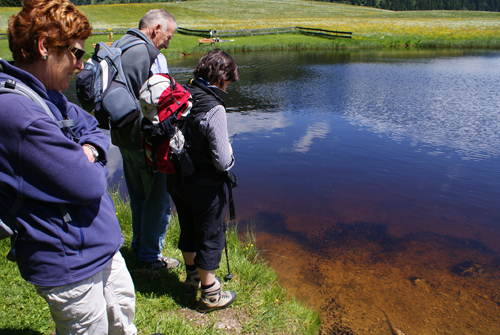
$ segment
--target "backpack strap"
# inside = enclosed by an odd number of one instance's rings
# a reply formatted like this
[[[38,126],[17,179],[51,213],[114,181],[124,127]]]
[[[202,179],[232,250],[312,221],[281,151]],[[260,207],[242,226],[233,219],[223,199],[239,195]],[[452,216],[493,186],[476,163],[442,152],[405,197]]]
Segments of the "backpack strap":
[[[228,171],[224,172],[224,181],[227,187],[228,191],[228,201],[230,220],[232,220],[236,219],[235,211],[234,198],[233,200],[232,189],[235,187],[237,187],[238,183],[236,176],[231,171]]]
[[[9,261],[16,262],[16,253],[15,244],[21,227],[17,220],[17,216],[16,215],[20,207],[24,200],[25,199],[21,197],[17,197],[14,202],[9,212],[0,219],[0,235],[1,239],[5,238],[10,237],[11,241],[11,247],[6,257]],[[72,220],[65,205],[60,203],[58,206],[64,222],[67,224]]]
[[[214,107],[218,104],[219,104],[225,107],[225,104],[223,100],[213,91],[200,80],[196,78],[190,80],[188,84],[188,88],[189,90],[189,85],[198,87],[200,89],[207,93],[210,98],[210,100],[214,100],[212,102],[208,102],[206,103],[213,104]],[[198,100],[198,104],[202,104],[202,102]],[[205,106],[200,109],[206,109],[206,107]],[[215,99],[217,102],[217,104],[215,104],[214,103]]]
[[[147,42],[141,35],[137,33],[132,30],[128,30],[126,34],[139,38],[137,39],[132,39],[119,46],[119,47],[122,51],[122,53],[126,52],[127,50],[137,45],[141,44],[145,44],[149,54],[150,60],[150,64],[152,64],[160,52],[155,46],[148,43]],[[120,40],[113,42],[112,47],[117,47],[117,45]]]
[[[9,78],[4,81],[0,81],[0,93],[12,93],[25,96],[29,98],[42,108],[51,118],[53,121],[57,122],[52,112],[45,102],[37,93],[27,86],[23,84],[19,83],[12,79]]]
[[[152,45],[145,40],[143,36],[135,31],[133,30],[128,30],[126,34],[129,35],[139,38],[137,39],[133,39],[129,41],[127,41],[122,45],[118,48],[122,49],[122,53],[123,53],[130,48],[139,44],[145,44],[148,51],[150,62],[150,68],[158,56],[161,52],[153,45]],[[116,47],[116,45],[119,40],[114,42],[112,46]],[[149,76],[153,75],[151,72]]]
[[[33,101],[39,106],[56,122],[60,129],[67,128],[73,137],[73,140],[78,143],[79,139],[70,128],[76,124],[76,121],[72,119],[66,119],[61,121],[57,121],[53,113],[43,99],[33,90],[27,86],[12,79],[9,78],[5,80],[0,80],[0,94],[7,93],[12,93],[24,96],[31,99]],[[16,215],[24,199],[21,197],[17,197],[9,212],[6,216],[0,218],[0,230],[2,239],[10,236],[11,240],[11,248],[9,252],[6,256],[8,260],[15,262],[16,260],[15,243],[18,236],[18,228],[20,227],[16,218]],[[65,205],[60,204],[59,209],[65,223],[72,221]]]
[[[128,41],[122,45],[118,46],[117,45],[117,43],[121,40],[118,40],[114,42],[111,47],[116,47],[120,48],[122,51],[122,53],[135,46],[141,44],[146,44],[146,42],[142,40],[132,40]]]
[[[11,239],[11,248],[6,257],[9,260],[15,262],[16,260],[15,242],[16,242],[18,235],[18,229],[20,226],[16,219],[16,215],[24,199],[22,197],[18,197],[14,202],[9,212],[0,220],[0,224],[5,224],[10,231],[5,229],[5,227],[2,227],[2,230],[8,233],[3,236],[3,238],[10,237]]]
[[[26,85],[22,83],[9,78],[5,80],[0,80],[0,94],[5,93],[12,93],[24,96],[29,98],[42,108],[59,127],[60,129],[67,128],[73,137],[73,140],[78,143],[79,139],[70,128],[76,124],[76,121],[71,119],[61,120],[63,121],[57,121],[54,115],[46,103],[36,92]]]
[[[152,47],[153,47],[152,49],[148,48],[148,51],[153,51],[152,53],[156,55],[151,55],[149,56],[154,56],[153,59],[155,59],[160,52],[155,46],[148,43],[147,42],[144,38],[144,36],[140,36],[142,35],[133,30],[128,30],[126,34],[137,37],[138,38],[146,44],[147,46]]]
[[[0,233],[1,239],[14,235],[17,230],[18,227],[17,222],[15,219],[15,215],[17,212],[23,200],[23,198],[16,198],[16,199],[9,212],[2,218],[0,218],[0,223],[2,226],[1,235]],[[2,225],[6,225],[6,227],[4,226]]]

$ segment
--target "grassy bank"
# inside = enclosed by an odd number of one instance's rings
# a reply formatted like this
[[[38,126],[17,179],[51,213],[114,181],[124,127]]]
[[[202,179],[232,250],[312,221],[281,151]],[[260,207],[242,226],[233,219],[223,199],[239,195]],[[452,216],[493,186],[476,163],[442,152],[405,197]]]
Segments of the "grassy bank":
[[[323,49],[389,47],[410,45],[424,47],[469,48],[491,48],[500,49],[500,13],[490,12],[450,11],[424,11],[396,12],[371,8],[332,3],[301,0],[271,1],[259,0],[209,0],[205,1],[191,1],[139,4],[87,6],[81,7],[88,17],[94,28],[102,29],[124,27],[136,27],[139,20],[149,10],[155,8],[165,8],[176,16],[179,26],[184,28],[210,30],[221,30],[299,26],[353,32],[352,40],[332,39],[293,34],[239,37],[226,43],[220,43],[215,46],[232,51],[299,49]],[[164,51],[169,59],[175,59],[187,54],[201,54],[214,46],[198,46],[197,37],[176,34],[168,50]],[[8,17],[18,10],[14,8],[0,8],[0,32],[6,32]],[[10,59],[11,57],[6,40],[0,40],[0,57]],[[86,50],[92,51],[91,42],[109,40],[105,35],[96,35],[86,46]],[[120,37],[115,35],[114,40]]]
[[[138,269],[130,247],[131,235],[131,215],[130,206],[114,194],[118,216],[126,242],[121,250],[134,281],[137,295],[136,322],[140,334],[149,334],[159,332],[166,334],[203,334],[232,333],[239,331],[243,333],[260,334],[317,334],[320,322],[317,314],[298,302],[279,285],[275,274],[260,258],[249,233],[245,242],[238,238],[236,227],[232,225],[228,234],[228,247],[231,271],[235,275],[232,280],[224,284],[224,288],[236,291],[239,296],[230,309],[210,313],[205,315],[192,311],[196,306],[195,298],[186,297],[183,290],[183,282],[185,275],[183,266],[170,272],[166,271],[152,272]],[[0,335],[23,334],[51,334],[54,330],[46,302],[36,294],[32,285],[26,283],[20,276],[16,265],[6,260],[4,256],[8,250],[9,242],[5,240],[0,242]],[[173,219],[168,231],[164,253],[182,260],[181,254],[176,246],[179,234],[178,220]],[[227,271],[224,255],[216,275],[223,279]],[[232,329],[223,330],[228,324]]]

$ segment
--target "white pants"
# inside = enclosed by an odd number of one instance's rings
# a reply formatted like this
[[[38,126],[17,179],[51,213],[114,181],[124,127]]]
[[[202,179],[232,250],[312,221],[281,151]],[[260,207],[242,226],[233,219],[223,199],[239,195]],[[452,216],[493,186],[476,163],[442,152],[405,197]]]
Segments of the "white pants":
[[[122,255],[119,251],[102,271],[87,279],[69,285],[48,288],[36,286],[37,293],[45,299],[49,305],[52,317],[56,326],[56,333],[60,335],[86,334],[99,335],[134,335],[138,332],[133,322],[135,314],[135,294],[133,282]]]

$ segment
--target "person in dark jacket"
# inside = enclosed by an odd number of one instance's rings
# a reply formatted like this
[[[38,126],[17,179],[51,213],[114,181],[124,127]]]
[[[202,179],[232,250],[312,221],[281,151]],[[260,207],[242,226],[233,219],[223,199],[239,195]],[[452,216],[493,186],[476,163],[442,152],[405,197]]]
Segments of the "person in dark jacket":
[[[22,278],[35,286],[37,293],[47,301],[58,334],[137,334],[133,321],[135,313],[135,297],[133,281],[119,250],[124,240],[116,215],[113,201],[107,191],[106,177],[108,173],[106,167],[109,139],[99,128],[95,118],[76,105],[69,102],[61,92],[66,89],[75,70],[83,68],[84,45],[92,30],[86,16],[68,0],[24,0],[22,10],[9,19],[8,33],[9,47],[13,55],[14,62],[1,61],[0,83],[9,80],[10,84],[29,86],[51,110],[55,120],[43,108],[28,97],[12,93],[0,94],[0,214],[2,218],[10,212],[16,202],[21,204],[15,214],[18,233],[14,244],[17,264]],[[70,127],[60,128],[56,122],[69,119]]]
[[[164,173],[155,172],[147,165],[142,148],[140,128],[142,114],[135,121],[120,129],[111,129],[111,139],[113,144],[119,147],[122,158],[125,181],[130,198],[133,234],[132,241],[132,248],[137,255],[140,265],[147,269],[171,269],[180,265],[177,259],[164,256],[162,250],[171,215],[170,198],[166,188],[166,177]],[[175,18],[164,9],[154,9],[145,14],[139,23],[139,29],[130,29],[115,45],[119,47],[132,40],[141,40],[145,42],[126,50],[122,56],[122,63],[124,74],[135,95],[139,98],[139,92],[143,84],[151,75],[159,73],[168,73],[167,61],[164,56],[159,50],[168,48],[169,42],[174,35],[177,25]]]
[[[195,172],[188,176],[179,171],[172,175],[167,175],[167,187],[177,210],[181,231],[178,246],[182,252],[186,267],[187,276],[185,284],[187,293],[194,294],[201,284],[201,296],[197,311],[207,312],[229,306],[236,297],[235,291],[221,291],[221,284],[215,276],[215,270],[218,269],[225,240],[225,183],[229,170],[234,166],[234,159],[228,136],[225,105],[220,97],[224,95],[228,84],[239,80],[238,66],[226,52],[216,49],[206,54],[199,62],[194,72],[194,77],[187,86],[195,101],[191,111],[194,118],[187,124],[186,139],[189,144],[186,149],[193,163]]]

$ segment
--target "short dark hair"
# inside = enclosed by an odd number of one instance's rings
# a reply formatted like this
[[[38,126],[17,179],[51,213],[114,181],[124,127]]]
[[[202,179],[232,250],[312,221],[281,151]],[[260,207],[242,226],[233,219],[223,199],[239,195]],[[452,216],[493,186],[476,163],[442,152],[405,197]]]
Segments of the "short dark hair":
[[[239,81],[239,72],[238,67],[232,57],[225,52],[219,49],[214,49],[201,58],[197,66],[194,71],[194,76],[203,78],[213,84],[221,80],[233,82]]]

